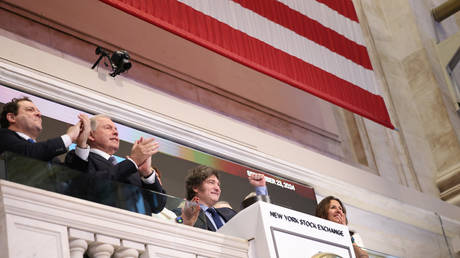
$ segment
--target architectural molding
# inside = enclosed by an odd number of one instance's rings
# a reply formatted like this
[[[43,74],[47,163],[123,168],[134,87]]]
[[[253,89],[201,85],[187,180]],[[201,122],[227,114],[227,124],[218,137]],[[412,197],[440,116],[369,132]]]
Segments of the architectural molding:
[[[449,168],[444,171],[438,173],[436,181],[436,185],[437,185],[441,192],[440,196],[442,200],[444,200],[454,205],[460,206],[460,162]]]
[[[453,108],[458,111],[459,110],[460,96],[460,89],[456,89],[456,86],[452,84],[451,78],[447,71],[447,67],[449,63],[455,54],[459,47],[460,43],[460,32],[457,33],[442,41],[438,43],[434,42],[433,43],[436,55],[440,65],[444,81],[447,86],[447,90],[449,93],[449,102],[446,102],[446,105],[452,105]]]
[[[114,119],[143,130],[151,132],[185,145],[199,149],[218,156],[267,171],[273,171],[279,175],[301,183],[313,185],[317,193],[323,196],[332,194],[339,196],[348,204],[369,212],[380,215],[439,234],[441,234],[438,217],[434,213],[439,213],[445,222],[448,236],[454,236],[460,234],[460,209],[449,205],[435,198],[395,184],[384,179],[348,165],[323,156],[305,151],[309,155],[315,155],[320,159],[328,160],[331,165],[341,167],[342,171],[347,171],[347,177],[338,173],[333,175],[320,173],[263,152],[258,147],[201,127],[156,112],[107,95],[101,94],[91,89],[86,85],[79,85],[65,78],[60,78],[50,74],[46,74],[10,60],[0,59],[0,83],[7,85],[16,89],[38,95],[61,103],[97,113],[104,113],[114,117]],[[355,184],[353,178],[365,178],[366,185]],[[267,140],[273,139],[271,135],[266,135]],[[78,70],[75,66],[68,68]],[[96,82],[87,81],[89,85]],[[127,80],[123,83],[134,83]]]
[[[211,109],[218,109],[223,107],[219,105],[214,106],[206,101],[201,101],[204,95],[212,96],[226,103],[224,107],[233,106],[230,110],[220,111],[229,116],[278,134],[337,159],[343,159],[343,154],[339,151],[342,140],[336,129],[331,129],[329,125],[327,130],[321,127],[321,121],[305,117],[305,113],[318,108],[327,106],[333,109],[333,105],[304,92],[282,83],[277,80],[229,60],[222,56],[215,54],[209,54],[199,63],[213,63],[213,69],[217,67],[229,71],[219,76],[229,76],[232,80],[218,78],[213,82],[202,80],[203,74],[189,74],[157,60],[159,53],[155,53],[157,42],[165,40],[169,49],[176,49],[168,52],[174,53],[175,57],[181,59],[176,62],[182,64],[191,63],[188,67],[196,67],[196,58],[187,59],[182,56],[189,56],[177,52],[185,49],[198,50],[207,53],[213,52],[180,38],[179,42],[186,41],[178,46],[168,41],[170,37],[165,37],[161,29],[150,30],[157,27],[148,25],[148,29],[141,25],[145,22],[129,15],[120,15],[120,11],[114,8],[106,8],[104,4],[91,1],[78,2],[78,8],[66,7],[75,12],[83,6],[90,5],[84,8],[84,15],[88,15],[86,9],[91,8],[94,16],[107,12],[106,16],[118,17],[114,21],[122,23],[121,27],[129,26],[141,30],[139,34],[154,36],[144,39],[149,49],[136,49],[140,45],[135,41],[124,44],[123,48],[129,51],[132,63],[141,71],[137,74],[132,73],[125,76],[137,81],[141,81],[146,84],[151,83],[146,77],[138,74],[150,70],[160,73],[169,81],[176,79],[186,85],[182,91],[196,91],[198,100],[194,99],[191,92],[182,92],[177,85],[173,87],[155,85],[155,87],[172,94],[206,106]],[[101,23],[104,28],[100,29],[93,26],[86,27],[83,23],[67,24],[70,20],[66,14],[56,20],[65,17],[66,21],[57,21],[36,12],[35,8],[43,9],[41,5],[36,5],[25,2],[20,3],[16,1],[12,3],[0,2],[0,8],[4,8],[6,12],[24,17],[44,26],[55,29],[58,33],[77,38],[81,43],[77,48],[83,49],[82,45],[99,46],[109,49],[115,49],[122,48],[107,41],[112,38],[113,33],[108,31],[121,26]],[[280,87],[285,94],[289,92],[291,100],[303,96],[302,100],[296,100],[297,104],[315,102],[314,106],[305,106],[280,110],[275,107],[284,101],[276,101],[280,92],[274,93],[275,99],[270,100],[270,95],[265,93]],[[257,84],[256,96],[260,96],[258,101],[246,94],[246,89]],[[63,51],[67,54],[89,61],[87,53],[71,53]],[[231,91],[237,86],[243,90],[243,96]],[[79,26],[98,31],[84,33]],[[46,4],[50,6],[56,5],[55,0],[51,0]],[[245,75],[233,76],[234,73],[242,73]],[[172,60],[170,55],[162,60]],[[205,74],[209,74],[208,69],[203,69]],[[59,51],[59,45],[52,45]],[[238,112],[247,109],[252,112]],[[219,87],[219,83],[227,85]],[[251,121],[251,117],[259,118]],[[270,85],[267,90],[265,85]]]

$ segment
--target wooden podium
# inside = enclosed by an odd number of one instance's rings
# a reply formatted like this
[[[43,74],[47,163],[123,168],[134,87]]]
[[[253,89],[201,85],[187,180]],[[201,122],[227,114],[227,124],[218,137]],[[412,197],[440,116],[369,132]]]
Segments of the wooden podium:
[[[258,202],[250,206],[240,212],[222,227],[217,232],[239,237],[248,240],[249,244],[249,258],[264,257],[292,258],[321,257],[332,257],[355,258],[349,232],[346,226],[322,219],[306,214],[264,202]]]

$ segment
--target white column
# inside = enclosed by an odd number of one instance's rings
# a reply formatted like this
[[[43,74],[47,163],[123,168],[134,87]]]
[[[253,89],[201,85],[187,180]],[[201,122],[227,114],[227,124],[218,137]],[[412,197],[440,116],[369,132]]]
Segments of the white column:
[[[86,241],[81,239],[72,239],[69,241],[70,253],[70,257],[73,258],[82,258],[88,247],[88,245]]]
[[[76,229],[72,228],[69,228],[68,231],[69,238],[70,256],[72,258],[83,258],[84,253],[86,252],[88,247],[88,243],[90,243],[94,242],[94,233],[89,232]]]
[[[116,250],[114,256],[116,258],[129,258],[133,257],[138,258],[141,253],[142,255],[145,251],[145,244],[133,241],[122,239],[121,242],[121,247]]]
[[[114,247],[110,244],[103,243],[99,243],[95,242],[96,243],[91,243],[89,247],[88,252],[89,257],[94,258],[110,258],[114,251]]]
[[[120,239],[100,234],[95,234],[95,242],[89,245],[88,254],[91,258],[110,258],[111,256],[114,252],[114,250],[120,247]]]
[[[113,257],[116,258],[138,258],[139,256],[139,252],[135,249],[131,248],[119,247],[115,252]]]

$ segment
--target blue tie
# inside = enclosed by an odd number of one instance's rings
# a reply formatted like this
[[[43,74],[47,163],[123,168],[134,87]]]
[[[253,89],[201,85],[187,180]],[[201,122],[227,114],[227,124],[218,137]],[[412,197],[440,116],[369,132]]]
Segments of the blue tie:
[[[137,197],[136,203],[135,205],[137,209],[137,212],[142,214],[146,214],[144,204],[143,197],[140,189],[136,189],[136,193]],[[108,160],[110,162],[114,165],[117,165],[118,162],[115,156],[110,156]]]
[[[117,163],[117,161],[115,157],[114,156],[110,156],[108,160],[110,162],[114,165],[118,164]]]
[[[223,226],[223,224],[218,214],[215,209],[211,207],[211,208],[206,209],[208,210],[211,215],[216,225],[217,229],[218,229]]]
[[[26,142],[32,143],[36,143],[36,141],[31,138],[30,138],[26,140],[28,141]]]

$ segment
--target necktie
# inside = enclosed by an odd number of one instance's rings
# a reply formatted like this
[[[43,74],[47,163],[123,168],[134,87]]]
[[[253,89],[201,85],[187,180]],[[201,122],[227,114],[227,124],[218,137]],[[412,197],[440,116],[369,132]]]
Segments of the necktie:
[[[223,226],[223,224],[218,214],[214,208],[208,208],[207,210],[211,215],[216,225],[217,229],[218,229]]]
[[[31,138],[30,138],[26,140],[30,143],[36,143],[36,141]]]
[[[115,157],[114,156],[110,156],[108,160],[110,162],[114,165],[116,165],[118,163]]]
[[[146,214],[142,193],[141,192],[142,190],[137,187],[135,187],[123,184],[118,184],[119,187],[121,187],[121,193],[125,195],[124,197],[118,196],[118,197],[122,203],[123,207],[128,210],[143,214]],[[108,161],[114,165],[117,165],[118,162],[115,156],[110,156],[108,160]]]

